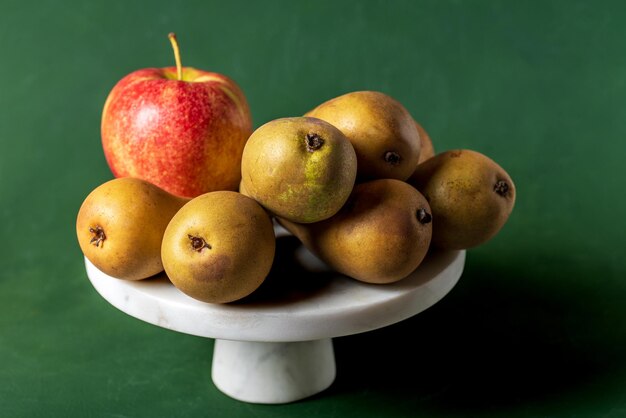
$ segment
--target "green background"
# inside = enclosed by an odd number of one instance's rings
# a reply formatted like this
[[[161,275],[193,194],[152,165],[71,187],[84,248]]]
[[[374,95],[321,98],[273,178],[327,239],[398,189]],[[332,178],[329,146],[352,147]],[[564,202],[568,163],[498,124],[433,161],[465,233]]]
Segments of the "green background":
[[[626,150],[626,9],[623,2],[541,1],[314,1],[74,2],[2,0],[0,22],[0,415],[8,417],[186,417],[190,416],[323,417],[415,416],[426,417],[626,417],[626,289],[624,160]],[[508,171],[518,186],[518,201],[509,221],[497,238],[469,252],[464,276],[448,296],[424,313],[385,329],[334,339],[339,374],[333,386],[321,395],[289,405],[269,406],[240,403],[220,393],[210,381],[212,341],[159,328],[127,316],[104,301],[88,282],[73,228],[79,205],[93,188],[112,177],[101,150],[99,127],[102,106],[109,91],[123,75],[140,68],[173,65],[167,32],[178,34],[184,64],[227,74],[241,86],[250,102],[255,127],[274,118],[299,115],[327,99],[349,91],[366,89],[383,91],[400,100],[431,134],[437,150],[468,147],[489,155]]]

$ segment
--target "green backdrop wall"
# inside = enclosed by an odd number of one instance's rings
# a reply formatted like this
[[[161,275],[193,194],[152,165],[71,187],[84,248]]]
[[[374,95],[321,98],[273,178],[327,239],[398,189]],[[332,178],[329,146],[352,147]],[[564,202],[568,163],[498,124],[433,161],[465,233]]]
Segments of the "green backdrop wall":
[[[547,417],[626,417],[626,295],[624,157],[626,153],[626,6],[620,1],[302,1],[70,2],[3,0],[0,24],[0,415],[14,417],[296,416]],[[429,132],[437,150],[472,148],[492,157],[509,172],[517,184],[518,200],[508,224],[494,240],[468,252],[465,273],[453,291],[437,305],[415,317],[385,329],[335,340],[339,376],[332,388],[317,397],[290,405],[266,406],[244,404],[222,395],[210,382],[211,341],[154,327],[121,313],[100,298],[87,279],[73,227],[78,207],[89,191],[112,177],[102,154],[99,129],[101,110],[108,92],[121,77],[135,69],[174,64],[166,33],[178,34],[184,64],[227,74],[240,84],[251,105],[255,127],[276,117],[300,115],[327,99],[349,91],[369,89],[386,92],[401,101]]]

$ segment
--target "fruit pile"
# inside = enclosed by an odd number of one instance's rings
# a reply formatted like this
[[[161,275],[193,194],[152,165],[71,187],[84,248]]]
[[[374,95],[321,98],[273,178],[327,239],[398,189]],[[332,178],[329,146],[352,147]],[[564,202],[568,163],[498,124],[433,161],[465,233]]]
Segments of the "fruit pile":
[[[86,258],[104,273],[120,279],[141,280],[164,271],[174,285],[186,294],[207,303],[227,303],[249,296],[263,283],[273,264],[276,244],[273,219],[297,237],[305,247],[336,271],[362,282],[381,284],[397,282],[419,267],[431,249],[454,250],[474,248],[495,236],[508,219],[515,202],[515,185],[507,173],[489,157],[472,150],[452,150],[436,154],[429,135],[400,102],[382,92],[358,91],[342,95],[321,104],[303,116],[271,120],[252,132],[250,114],[244,95],[234,82],[224,76],[181,66],[177,43],[171,34],[178,67],[174,68],[140,70],[122,79],[110,93],[103,111],[102,136],[104,151],[115,178],[94,189],[83,202],[76,221],[78,242]]]

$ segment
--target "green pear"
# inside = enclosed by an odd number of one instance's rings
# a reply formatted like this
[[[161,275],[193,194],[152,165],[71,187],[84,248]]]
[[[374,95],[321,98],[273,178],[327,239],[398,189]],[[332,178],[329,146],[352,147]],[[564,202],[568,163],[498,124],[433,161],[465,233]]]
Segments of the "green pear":
[[[303,117],[275,119],[256,129],[246,143],[242,157],[242,177],[240,190],[257,201],[273,214],[295,222],[306,223],[316,222],[328,218],[337,212],[346,201],[355,182],[357,167],[356,155],[352,146],[345,136],[335,127],[319,119]]]

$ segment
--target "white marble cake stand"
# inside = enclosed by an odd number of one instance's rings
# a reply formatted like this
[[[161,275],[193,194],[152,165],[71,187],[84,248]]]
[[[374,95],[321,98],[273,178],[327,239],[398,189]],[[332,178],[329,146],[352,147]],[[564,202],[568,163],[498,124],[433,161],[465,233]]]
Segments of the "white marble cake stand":
[[[169,329],[193,335],[215,339],[212,368],[212,380],[220,390],[231,397],[245,402],[273,404],[292,402],[319,393],[331,385],[336,375],[335,360],[331,338],[374,330],[408,318],[428,308],[444,297],[456,284],[462,273],[465,260],[465,251],[433,253],[411,275],[397,283],[385,285],[364,284],[328,270],[322,262],[301,247],[296,252],[297,259],[306,271],[326,276],[322,286],[309,292],[297,292],[278,300],[253,300],[249,302],[226,304],[209,304],[192,299],[176,289],[165,276],[135,282],[116,279],[103,273],[85,259],[88,277],[101,296],[118,309],[143,321]],[[285,234],[278,228],[278,235]]]

